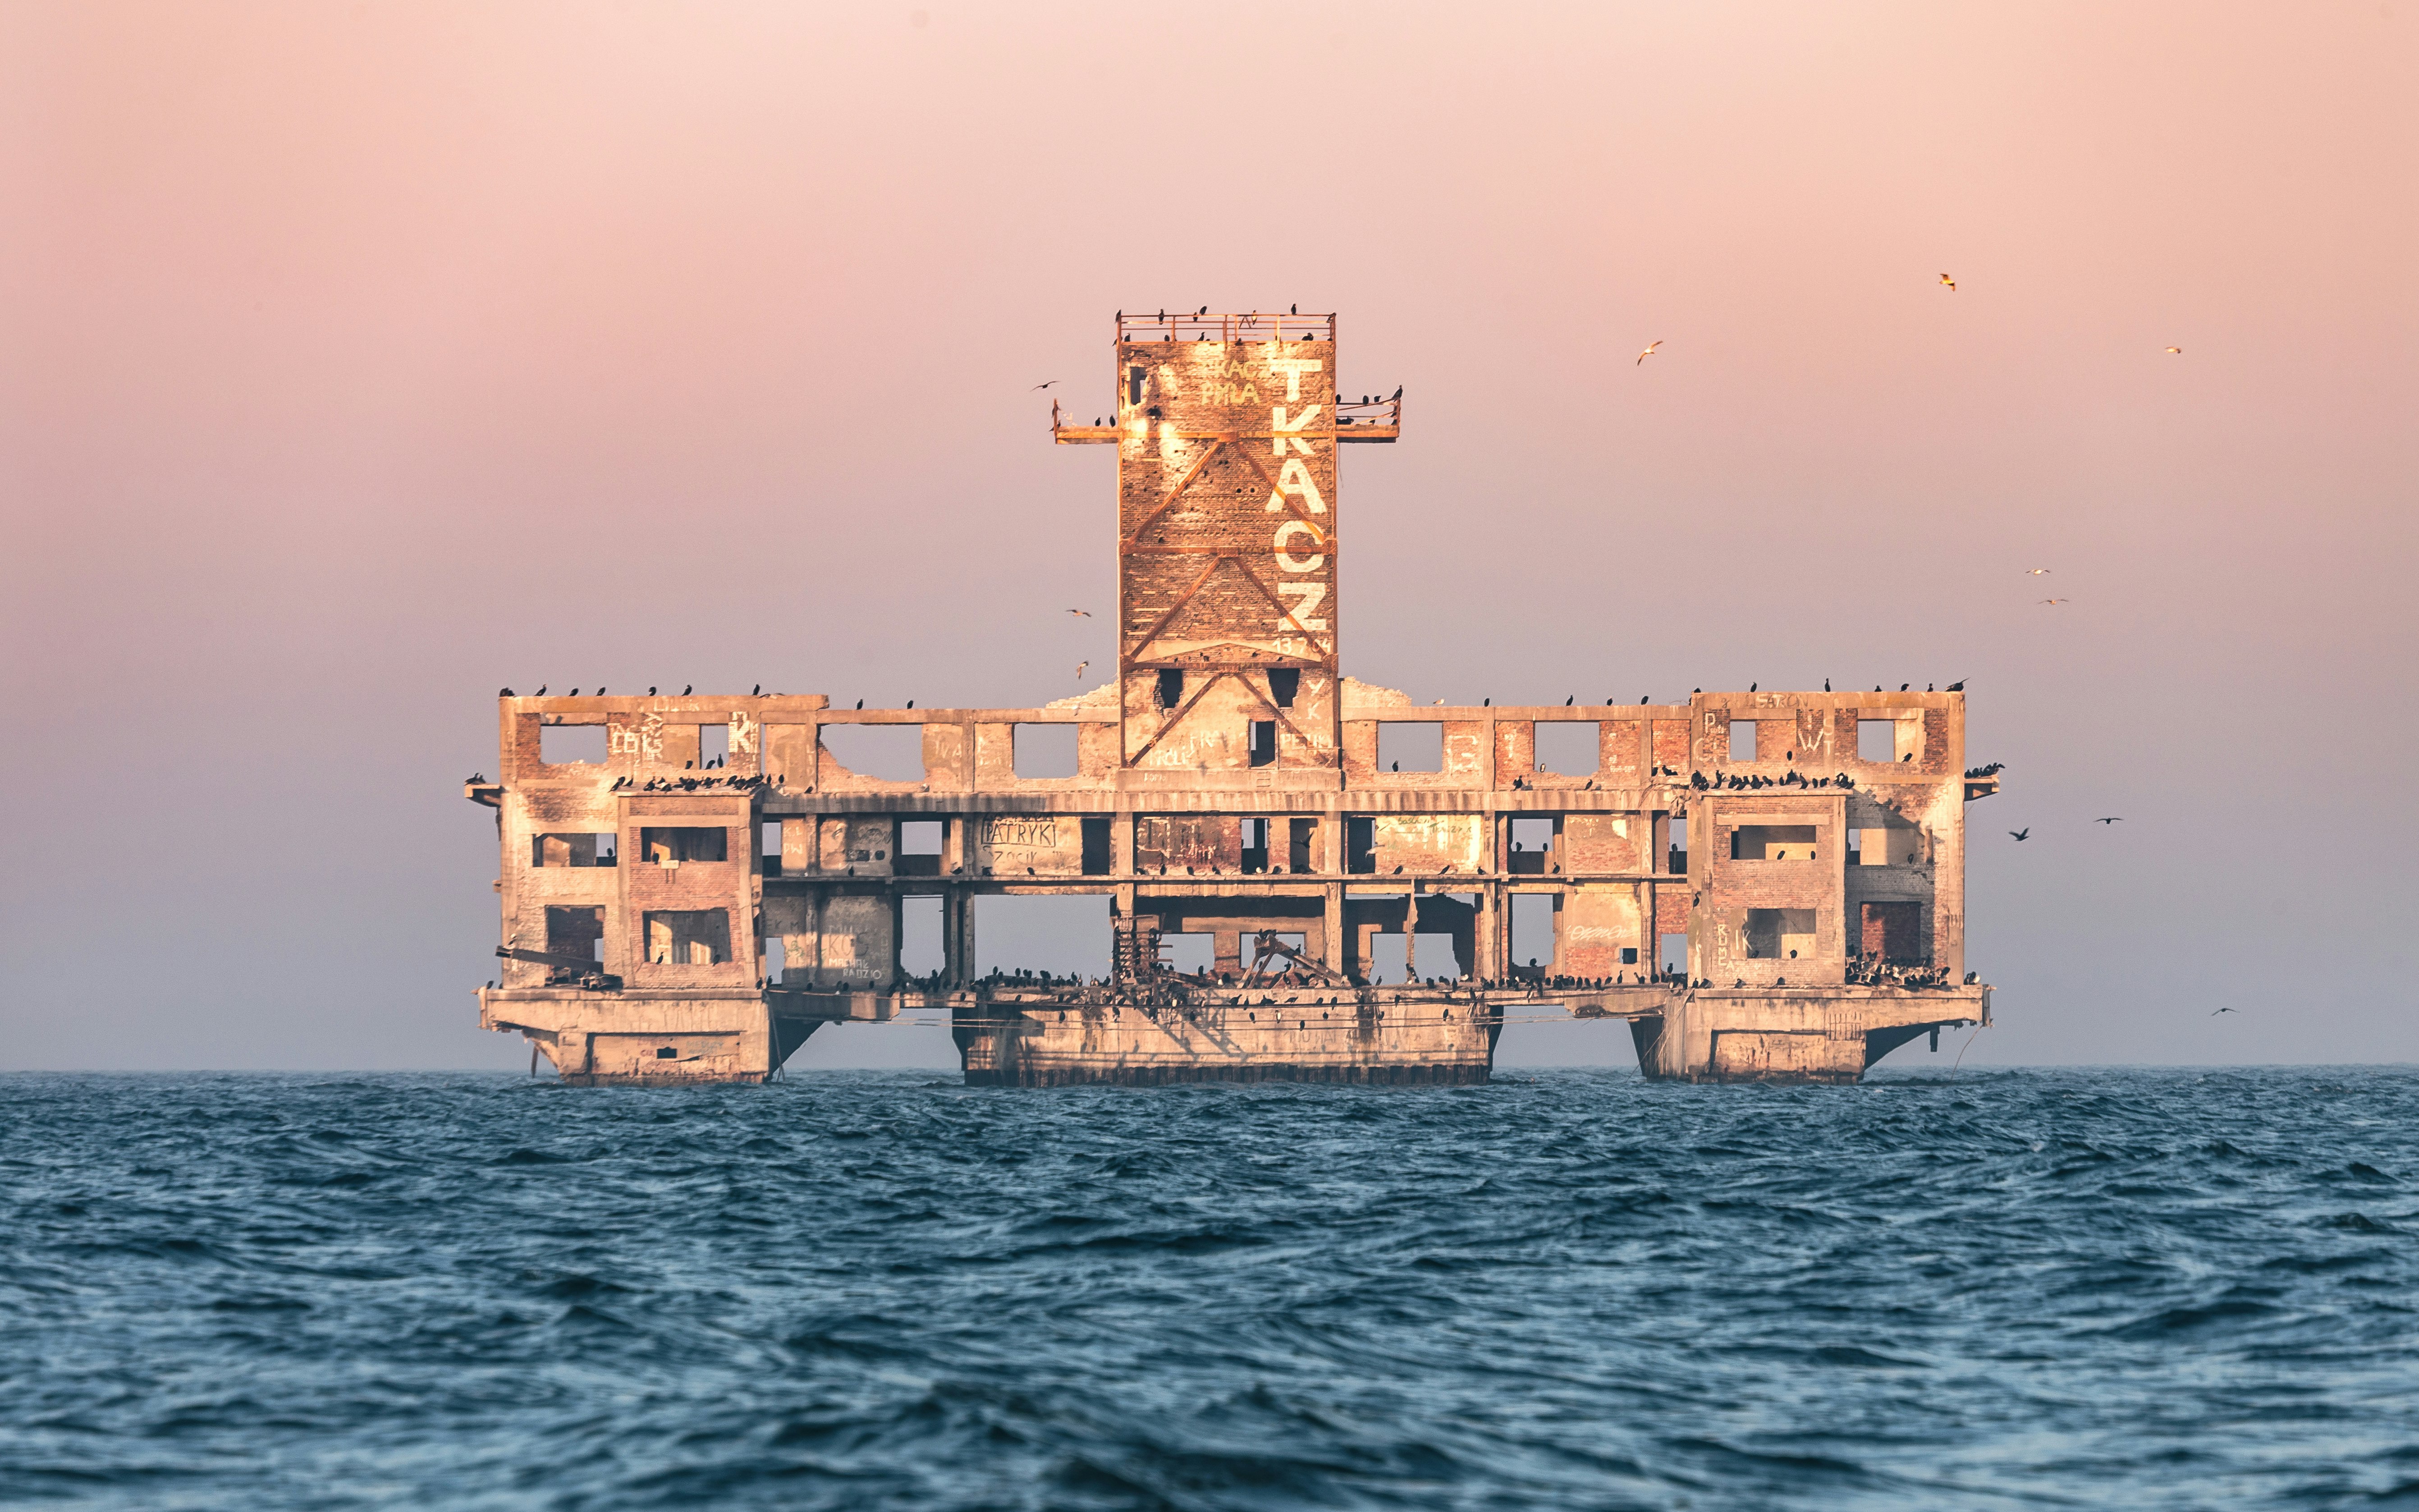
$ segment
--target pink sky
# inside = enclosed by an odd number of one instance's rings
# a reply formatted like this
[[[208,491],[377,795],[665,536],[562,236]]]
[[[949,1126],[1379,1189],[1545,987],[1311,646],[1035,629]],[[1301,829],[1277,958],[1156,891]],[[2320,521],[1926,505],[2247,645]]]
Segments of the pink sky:
[[[1725,687],[1970,680],[1973,759],[2009,762],[2010,792],[1972,809],[1971,955],[2002,993],[1971,1062],[2419,1058],[2411,913],[2413,484],[2419,471],[2419,6],[2350,6],[959,7],[18,4],[0,9],[0,509],[5,509],[9,868],[0,886],[0,1067],[509,1065],[520,1050],[472,1026],[492,932],[493,830],[454,784],[492,759],[496,686],[758,683],[877,702],[1024,704],[1064,694],[1076,659],[1110,660],[1106,633],[1062,612],[1110,599],[1111,457],[1046,444],[1045,378],[1083,415],[1107,409],[1115,308],[1337,309],[1348,389],[1407,392],[1406,440],[1346,459],[1340,628],[1348,670],[1425,698],[1527,702]],[[1627,1044],[1581,1028],[1506,1041],[1506,1055],[1627,1060]]]

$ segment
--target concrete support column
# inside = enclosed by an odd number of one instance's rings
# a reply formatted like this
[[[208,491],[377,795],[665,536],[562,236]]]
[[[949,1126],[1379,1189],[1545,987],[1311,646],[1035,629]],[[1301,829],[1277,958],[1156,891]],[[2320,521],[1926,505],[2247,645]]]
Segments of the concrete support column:
[[[1324,887],[1323,962],[1331,970],[1341,973],[1347,970],[1346,956],[1344,884],[1331,883]]]

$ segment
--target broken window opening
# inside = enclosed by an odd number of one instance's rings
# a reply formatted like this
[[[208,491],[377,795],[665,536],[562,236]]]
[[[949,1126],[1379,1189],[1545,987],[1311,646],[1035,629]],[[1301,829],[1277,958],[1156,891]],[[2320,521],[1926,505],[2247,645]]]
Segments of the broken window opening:
[[[701,724],[699,728],[699,769],[727,767],[730,751],[730,729],[727,723]]]
[[[1147,368],[1140,365],[1129,365],[1126,373],[1127,406],[1138,406],[1142,403],[1148,374]]]
[[[611,831],[600,832],[546,833],[532,836],[531,867],[615,867],[618,863],[617,850],[618,835]]]
[[[1658,935],[1658,956],[1659,969],[1666,974],[1683,977],[1687,971],[1688,937],[1686,933],[1663,933]]]
[[[1819,858],[1816,853],[1816,825],[1738,825],[1731,831],[1731,854],[1732,860],[1810,860]]]
[[[1087,816],[1081,820],[1082,872],[1088,875],[1107,875],[1113,872],[1112,818],[1105,816]]]
[[[1789,909],[1748,909],[1743,933],[1748,960],[1779,960],[1812,958],[1815,953],[1815,910],[1810,908]]]
[[[1254,720],[1250,725],[1249,765],[1256,767],[1272,764],[1277,758],[1276,722]]]
[[[886,781],[922,782],[927,777],[923,755],[923,725],[919,724],[855,724],[827,723],[820,727],[823,746],[840,764],[857,776]]]
[[[1346,870],[1348,873],[1371,873],[1375,872],[1374,845],[1374,816],[1352,815],[1346,818]]]
[[[1160,960],[1166,968],[1183,974],[1207,973],[1215,966],[1215,934],[1208,933],[1163,933],[1160,937],[1161,949]]]
[[[1294,818],[1288,822],[1289,833],[1286,865],[1288,872],[1306,873],[1314,870],[1314,848],[1319,821],[1314,819]]]
[[[1539,720],[1534,724],[1534,764],[1537,771],[1562,775],[1594,776],[1598,769],[1601,746],[1599,724],[1592,722]]]
[[[940,875],[943,848],[943,820],[902,820],[898,823],[893,865],[894,873],[901,875]]]
[[[1438,722],[1385,722],[1379,723],[1378,760],[1380,772],[1435,772],[1442,770],[1443,758],[1442,724]]]
[[[1634,947],[1623,947],[1620,951],[1620,964],[1626,965],[1636,965],[1638,961],[1638,949]]]
[[[937,896],[907,896],[901,899],[899,965],[906,977],[937,980],[948,967],[944,930],[944,900]]]
[[[598,723],[576,725],[546,725],[541,727],[541,762],[547,764],[604,764],[608,760],[607,725]]]
[[[697,862],[721,862],[727,860],[728,831],[720,826],[644,826],[641,830],[641,852],[645,864],[657,865]]]
[[[1449,933],[1419,932],[1410,936],[1409,970],[1421,979],[1437,978],[1456,980],[1466,974],[1465,964],[1459,960],[1455,935]]]
[[[1292,668],[1271,669],[1268,674],[1271,701],[1278,708],[1288,709],[1293,708],[1299,690],[1302,671]]]
[[[722,964],[732,961],[729,910],[650,911],[644,917],[648,961],[652,964],[698,965]]]
[[[1666,858],[1666,870],[1670,874],[1683,876],[1687,874],[1688,862],[1687,816],[1684,813],[1671,815],[1668,824],[1668,847]]]
[[[1749,763],[1756,760],[1756,721],[1749,719],[1735,719],[1730,720],[1729,731],[1730,741],[1729,761],[1735,763]]]
[[[1018,779],[1059,779],[1078,776],[1078,725],[1071,723],[1018,723],[1011,727],[1012,768]]]
[[[1372,985],[1404,982],[1410,976],[1410,936],[1398,933],[1379,933],[1371,938],[1371,958],[1363,964],[1364,975]]]
[[[788,966],[786,942],[780,935],[763,936],[760,941],[760,948],[763,951],[763,978],[767,984],[778,985],[783,983]]]
[[[769,820],[762,822],[760,833],[760,849],[763,875],[777,876],[781,873],[783,844],[783,821]]]
[[[1891,718],[1861,718],[1857,719],[1857,758],[1864,762],[1882,764],[1896,762],[1896,720]]]
[[[1157,675],[1157,700],[1159,707],[1163,710],[1173,710],[1181,704],[1183,694],[1183,671],[1179,669],[1162,669]]]

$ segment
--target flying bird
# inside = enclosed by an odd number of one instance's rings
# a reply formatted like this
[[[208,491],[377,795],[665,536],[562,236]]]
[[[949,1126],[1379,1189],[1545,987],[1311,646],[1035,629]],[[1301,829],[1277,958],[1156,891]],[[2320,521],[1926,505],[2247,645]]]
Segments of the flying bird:
[[[2122,816],[2107,816],[2097,818],[2093,821],[2106,825],[2112,825],[2118,822],[2122,822]]]
[[[1088,611],[1083,610],[1079,609],[1070,609],[1066,611],[1072,616],[1086,617],[1091,617]]]
[[[1074,678],[1080,681],[1088,666],[1088,660],[1079,661],[1074,672]]]
[[[2230,1007],[2223,1007],[2215,1011],[2209,1016],[2215,1016],[2219,1014],[2237,1012],[2238,1011]]]
[[[2043,605],[2055,606],[2070,603],[2070,599],[2059,597],[2053,597],[2038,601]]]
[[[2181,355],[2181,350],[2180,347],[2169,346],[2163,349],[2166,354],[2175,355]],[[2221,1010],[2221,1011],[2231,1011],[2231,1010]]]
[[[1944,272],[1939,275],[1939,282],[1952,292],[1956,290],[1957,286],[1956,283],[1949,273]]]
[[[2049,575],[2053,569],[2036,567],[2032,569],[2026,569],[2026,574],[2034,576]]]
[[[1948,686],[1946,691],[1960,692],[1964,691],[1964,681],[1962,679]]]
[[[1646,358],[1655,354],[1657,348],[1664,343],[1660,339],[1651,343],[1640,352],[1634,365],[1641,364]]]
[[[2029,825],[2023,830],[2008,832],[2013,840],[2022,842],[2028,839],[2029,831]]]
[[[1046,382],[1035,385],[1031,392],[1037,392],[1046,390],[1061,380],[1050,380]]]

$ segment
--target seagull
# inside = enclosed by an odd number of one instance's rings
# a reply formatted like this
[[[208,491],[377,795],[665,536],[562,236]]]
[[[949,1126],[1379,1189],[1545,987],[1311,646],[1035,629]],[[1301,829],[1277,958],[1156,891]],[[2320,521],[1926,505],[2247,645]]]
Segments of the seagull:
[[[1062,380],[1050,380],[1044,383],[1034,385],[1032,392],[1043,391]]]
[[[1088,665],[1088,659],[1080,661],[1074,672],[1075,680],[1081,680]]]
[[[2053,597],[2038,601],[2043,605],[2055,606],[2070,603],[2071,600],[2060,597]]]
[[[2107,816],[2097,818],[2091,822],[2101,823],[2104,825],[2122,821],[2122,816]]]
[[[1634,365],[1641,364],[1646,358],[1655,354],[1657,349],[1663,343],[1660,339],[1651,343],[1640,352]]]
[[[2032,569],[2026,569],[2026,574],[2034,576],[2049,575],[2053,569],[2036,567]]]
[[[2215,1016],[2219,1014],[2237,1012],[2238,1011],[2230,1007],[2223,1007],[2213,1011],[2210,1016]]]
[[[2020,842],[2025,841],[2029,836],[2029,825],[2023,830],[2008,832],[2012,839]]]
[[[2181,347],[2173,346],[2168,346],[2163,349],[2166,354],[2175,355],[2181,355]],[[2221,1011],[2231,1011],[2231,1010],[2221,1010]]]
[[[1953,292],[1957,289],[1957,285],[1949,273],[1943,272],[1939,276],[1940,283]]]
[[[1070,609],[1066,611],[1071,616],[1086,617],[1091,617],[1088,611],[1083,610],[1079,609]]]

